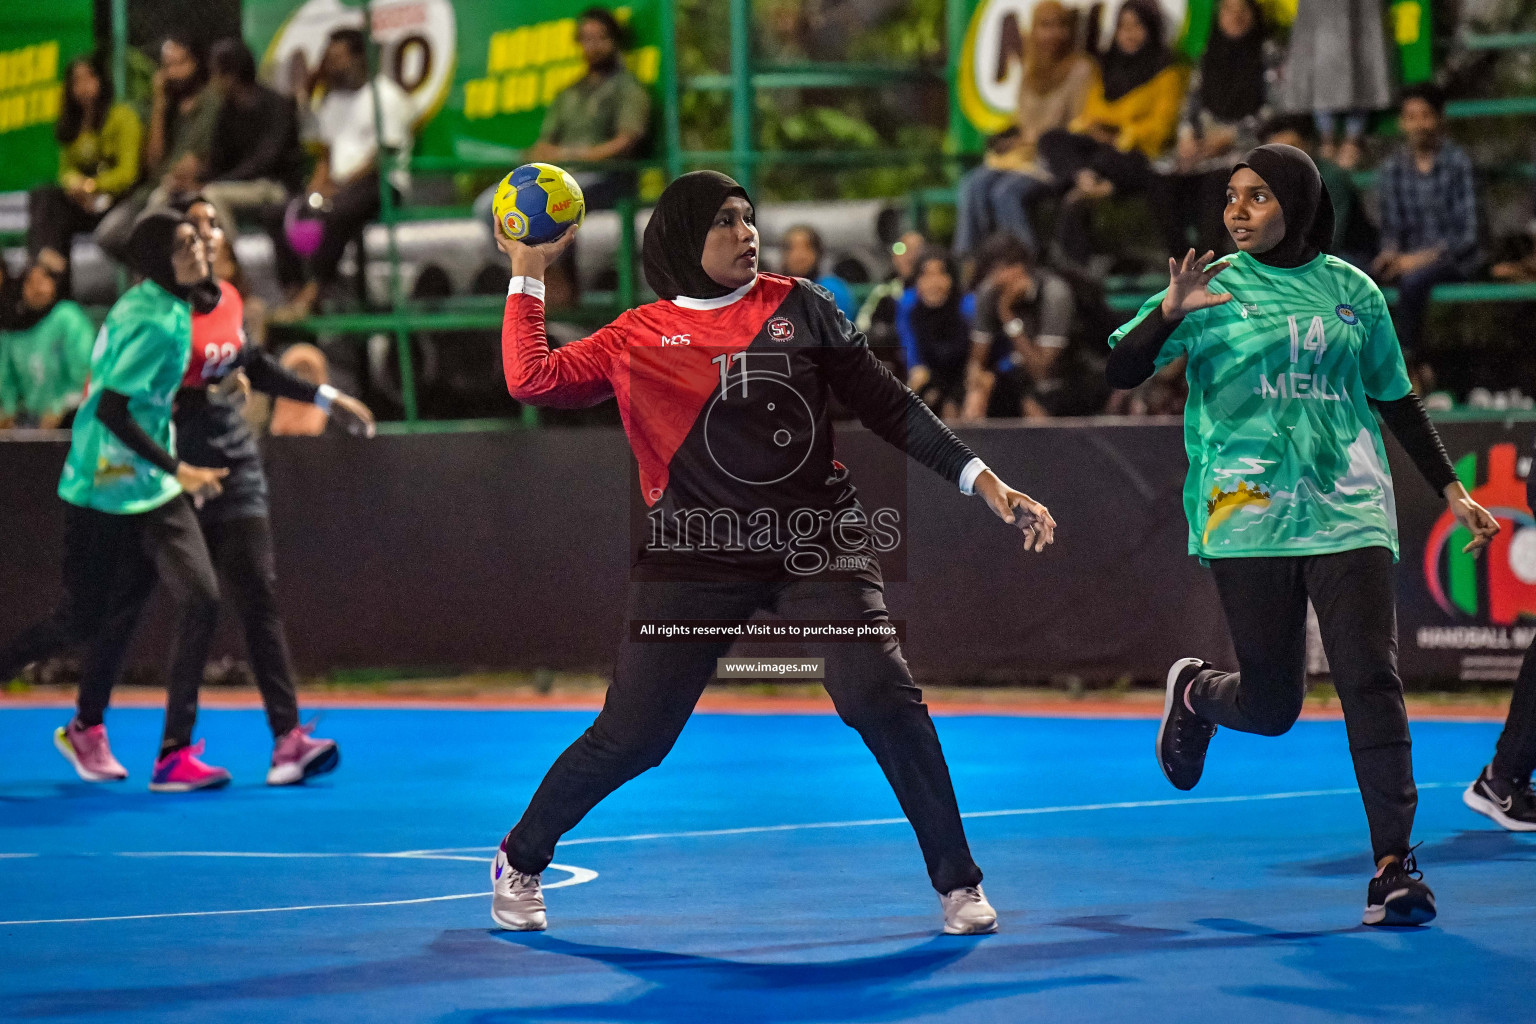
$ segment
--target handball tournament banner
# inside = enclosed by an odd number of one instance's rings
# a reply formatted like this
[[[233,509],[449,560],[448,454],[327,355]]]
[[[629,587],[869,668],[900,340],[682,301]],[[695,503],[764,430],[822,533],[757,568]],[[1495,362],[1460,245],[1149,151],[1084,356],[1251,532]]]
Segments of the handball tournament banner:
[[[556,94],[584,75],[585,67],[576,39],[576,18],[591,0],[376,0],[371,4],[372,34],[380,49],[382,68],[408,93],[414,109],[417,155],[511,164],[536,140],[546,109]],[[328,36],[339,28],[363,28],[363,6],[353,0],[243,0],[244,34],[260,60],[262,80],[288,95],[302,93],[317,67]],[[631,35],[628,63],[641,82],[654,89],[660,77],[660,3],[670,0],[629,0],[612,8]]]
[[[1001,132],[1012,124],[1017,105],[1027,35],[1038,0],[950,0],[962,6],[965,28],[959,49],[952,54],[951,124],[954,142],[962,152],[978,152],[987,136]],[[1409,83],[1430,80],[1433,75],[1431,44],[1431,0],[1393,0],[1387,11],[1388,29],[1397,46],[1401,80]],[[1204,51],[1218,0],[1159,0],[1172,35],[1170,43],[1190,61],[1196,61]],[[1077,8],[1084,19],[1098,18],[1097,31],[1090,33],[1105,47],[1113,35],[1112,17],[1116,6],[1097,0],[1064,0],[1068,6]],[[1270,24],[1283,30],[1294,20],[1297,0],[1257,0]]]
[[[61,108],[63,71],[69,60],[92,49],[93,0],[50,0],[46,3],[26,3],[13,0],[4,4],[4,16],[0,18],[0,154],[0,191],[24,190],[54,179],[58,171],[58,153],[53,130]]]

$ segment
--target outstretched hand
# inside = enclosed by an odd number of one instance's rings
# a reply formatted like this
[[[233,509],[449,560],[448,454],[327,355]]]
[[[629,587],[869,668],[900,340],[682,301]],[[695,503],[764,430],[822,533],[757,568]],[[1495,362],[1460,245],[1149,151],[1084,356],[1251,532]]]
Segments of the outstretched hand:
[[[1023,493],[1008,487],[989,469],[977,476],[973,489],[1004,522],[1015,526],[1024,534],[1026,549],[1040,552],[1047,545],[1053,542],[1056,523],[1046,507]]]
[[[330,417],[340,425],[350,436],[369,438],[375,437],[376,428],[375,419],[370,409],[361,401],[353,396],[342,393],[335,396],[330,406]]]
[[[1170,282],[1161,307],[1164,318],[1175,321],[1190,313],[1232,301],[1233,295],[1229,292],[1213,293],[1207,288],[1211,281],[1231,265],[1227,260],[1206,267],[1215,256],[1214,251],[1208,251],[1197,259],[1195,251],[1192,247],[1182,260],[1169,259]]]
[[[511,239],[497,227],[492,227],[497,247],[509,256],[512,276],[527,276],[542,280],[549,266],[555,263],[573,243],[579,230],[579,225],[573,225],[557,238],[548,242],[532,245]]]

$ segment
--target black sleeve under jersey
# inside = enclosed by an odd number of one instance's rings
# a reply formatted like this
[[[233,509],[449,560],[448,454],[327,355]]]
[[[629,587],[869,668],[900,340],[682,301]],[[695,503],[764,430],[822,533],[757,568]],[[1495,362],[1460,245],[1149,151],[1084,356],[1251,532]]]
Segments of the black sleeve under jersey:
[[[313,403],[318,393],[318,386],[299,377],[288,370],[268,351],[248,346],[244,360],[244,367],[253,389],[267,394],[306,403]]]
[[[800,283],[813,293],[808,297],[809,315],[822,337],[821,364],[826,381],[837,398],[855,413],[862,424],[921,464],[956,484],[964,467],[975,455],[928,407],[922,399],[895,377],[874,355],[864,334],[851,324],[825,291],[807,282]]]
[[[103,390],[96,411],[97,419],[132,452],[169,474],[174,475],[178,464],[177,459],[155,442],[130,414],[128,396],[112,390]]]
[[[1446,450],[1418,395],[1411,391],[1405,396],[1393,401],[1373,402],[1382,419],[1403,447],[1421,473],[1437,493],[1458,480]]]
[[[1125,335],[1111,351],[1104,373],[1109,384],[1116,389],[1129,390],[1137,387],[1153,376],[1156,371],[1156,360],[1164,345],[1182,321],[1165,319],[1160,305],[1155,307]]]

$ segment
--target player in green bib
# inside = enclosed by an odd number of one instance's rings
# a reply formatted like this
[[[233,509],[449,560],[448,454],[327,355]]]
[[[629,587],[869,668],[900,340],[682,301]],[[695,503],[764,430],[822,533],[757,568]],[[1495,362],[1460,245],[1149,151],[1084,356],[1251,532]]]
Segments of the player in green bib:
[[[1499,527],[1458,482],[1437,433],[1412,390],[1385,299],[1367,275],[1323,252],[1333,233],[1333,208],[1312,159],[1288,145],[1267,145],[1250,152],[1229,178],[1224,221],[1239,251],[1231,258],[1170,260],[1170,284],[1110,338],[1109,381],[1116,388],[1134,387],[1176,358],[1186,358],[1185,443],[1190,465],[1184,492],[1190,551],[1212,569],[1241,670],[1227,673],[1193,657],[1176,662],[1168,672],[1164,713],[1157,739],[1158,764],[1175,787],[1186,791],[1198,783],[1216,727],[1277,736],[1296,722],[1305,696],[1305,638],[1308,600],[1314,607],[1342,708],[1378,870],[1369,884],[1364,924],[1411,925],[1433,920],[1436,902],[1412,855],[1411,832],[1417,801],[1401,682],[1397,673],[1393,569],[1399,547],[1392,485],[1377,412],[1473,537],[1469,551],[1484,547]],[[1219,275],[1222,292],[1207,287]]]
[[[165,730],[150,789],[176,792],[227,783],[228,772],[202,764],[192,743],[197,697],[218,608],[216,577],[189,497],[216,496],[227,470],[193,467],[173,456],[172,402],[190,357],[192,308],[211,298],[197,289],[210,276],[205,248],[194,227],[177,213],[150,211],[136,221],[127,246],[131,265],[144,279],[125,293],[111,309],[91,351],[89,390],[74,422],[71,445],[58,490],[65,506],[64,598],[52,614],[0,648],[0,679],[9,679],[25,666],[81,643],[90,645],[76,717],[55,733],[55,744],[88,782],[121,779],[128,774],[111,753],[102,719],[104,709],[86,696],[111,690],[91,681],[116,679],[132,631],[108,623],[119,608],[137,612],[138,598],[163,581],[176,604],[182,638],[170,674]],[[98,642],[106,633],[121,638],[115,643]]]

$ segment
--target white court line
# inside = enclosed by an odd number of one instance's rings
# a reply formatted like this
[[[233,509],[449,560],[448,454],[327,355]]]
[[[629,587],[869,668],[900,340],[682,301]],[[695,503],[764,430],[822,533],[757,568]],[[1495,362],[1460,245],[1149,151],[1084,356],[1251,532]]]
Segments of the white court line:
[[[65,918],[0,921],[0,927],[31,925],[77,923],[100,923],[125,921],[246,915],[333,909],[360,908],[413,905],[487,897],[491,895],[489,891],[395,900],[272,907]],[[589,869],[559,864],[549,864],[550,869],[569,872],[571,877],[541,886],[545,891],[586,883],[598,877],[598,873]],[[199,853],[181,852],[168,855],[175,856],[212,856],[235,857],[248,856],[240,853],[222,852]],[[138,856],[156,856],[153,854],[138,854]],[[361,854],[353,856],[375,856],[379,855]]]
[[[966,812],[961,814],[962,819],[973,819],[1112,810],[1222,804],[1348,795],[1358,795],[1358,788],[1345,788],[1244,795],[1114,802]],[[908,823],[905,817],[755,826],[722,829],[643,833],[616,836],[561,839],[560,846],[641,841],[681,838],[698,838],[841,828],[898,825]],[[461,847],[406,851],[412,855],[493,851],[496,847]],[[1464,786],[1459,782],[1418,783],[1419,790]]]

